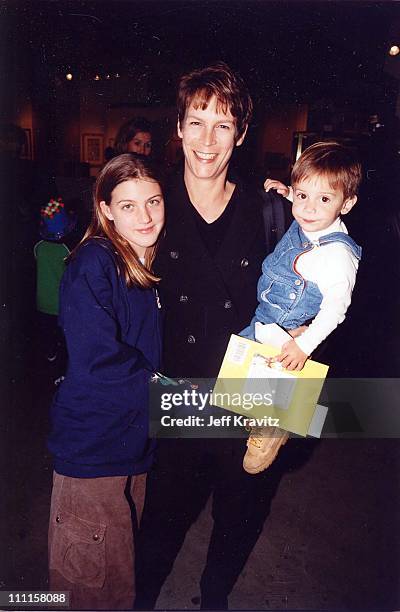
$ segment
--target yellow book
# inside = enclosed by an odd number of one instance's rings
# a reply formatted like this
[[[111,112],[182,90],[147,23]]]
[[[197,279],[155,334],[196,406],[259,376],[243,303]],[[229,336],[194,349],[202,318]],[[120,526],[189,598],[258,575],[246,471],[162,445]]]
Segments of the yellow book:
[[[280,349],[270,344],[262,344],[233,334],[230,339],[212,395],[212,404],[248,417],[251,425],[275,424],[283,429],[303,436],[307,435],[328,370],[328,366],[308,359],[301,371],[287,371],[278,363],[268,365],[266,359],[279,354]]]

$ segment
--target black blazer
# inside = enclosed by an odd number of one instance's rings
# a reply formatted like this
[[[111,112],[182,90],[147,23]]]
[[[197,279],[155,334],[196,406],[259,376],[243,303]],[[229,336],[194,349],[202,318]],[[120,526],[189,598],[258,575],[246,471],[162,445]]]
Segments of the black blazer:
[[[250,322],[257,304],[257,282],[261,272],[261,264],[266,255],[266,236],[262,211],[262,197],[255,191],[251,191],[238,184],[228,205],[235,205],[235,211],[224,240],[215,258],[211,257],[200,236],[190,208],[191,204],[182,177],[168,193],[166,208],[167,215],[166,235],[160,246],[155,265],[155,271],[161,277],[160,290],[165,311],[164,362],[163,367],[166,374],[177,377],[215,377],[218,373],[230,335],[241,331]],[[278,196],[275,206],[284,206],[282,197]],[[276,241],[275,233],[272,240]]]

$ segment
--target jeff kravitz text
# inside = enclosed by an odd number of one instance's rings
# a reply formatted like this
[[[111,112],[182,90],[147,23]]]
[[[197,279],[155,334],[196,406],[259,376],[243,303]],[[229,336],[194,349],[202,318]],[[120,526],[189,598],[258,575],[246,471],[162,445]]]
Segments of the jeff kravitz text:
[[[279,427],[279,419],[266,416],[259,418],[250,418],[240,415],[235,415],[224,415],[220,417],[210,416],[207,418],[194,415],[190,415],[182,418],[173,417],[169,415],[163,415],[160,420],[162,426],[167,427],[230,427],[234,426],[241,427]]]

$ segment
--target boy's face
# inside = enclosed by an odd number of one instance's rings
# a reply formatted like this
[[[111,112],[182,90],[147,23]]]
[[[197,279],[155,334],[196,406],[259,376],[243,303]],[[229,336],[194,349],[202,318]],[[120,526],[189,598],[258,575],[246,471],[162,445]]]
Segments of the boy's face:
[[[226,175],[227,169],[234,147],[242,144],[245,134],[236,142],[236,125],[235,120],[230,111],[226,114],[217,108],[217,100],[215,96],[210,99],[207,108],[195,108],[192,102],[187,109],[183,122],[177,126],[178,135],[182,140],[182,145],[185,158],[185,171],[198,179],[215,179],[224,174]]]
[[[312,232],[326,229],[342,214],[347,214],[356,202],[358,196],[354,196],[345,200],[341,188],[332,188],[327,176],[315,174],[303,179],[298,183],[293,186],[293,203],[292,212],[295,219],[303,230]]]

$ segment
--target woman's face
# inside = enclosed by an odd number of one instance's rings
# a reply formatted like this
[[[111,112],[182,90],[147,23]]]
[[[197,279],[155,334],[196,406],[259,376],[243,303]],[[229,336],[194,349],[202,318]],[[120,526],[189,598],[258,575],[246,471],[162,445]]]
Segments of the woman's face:
[[[164,224],[164,202],[161,188],[158,183],[150,180],[131,179],[116,186],[111,195],[111,202],[108,206],[103,200],[100,204],[102,210],[107,219],[114,222],[115,230],[128,241],[135,251],[138,257],[143,258],[147,249],[155,244]]]
[[[137,132],[133,138],[128,142],[127,152],[130,152],[140,154],[146,156],[150,155],[152,147],[151,134],[148,132]]]

